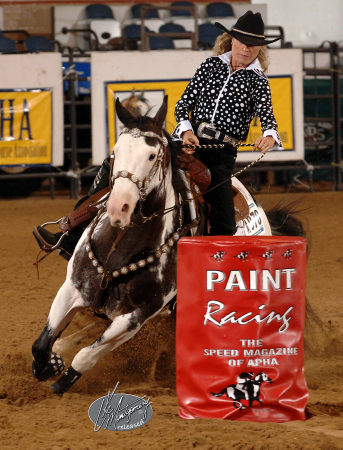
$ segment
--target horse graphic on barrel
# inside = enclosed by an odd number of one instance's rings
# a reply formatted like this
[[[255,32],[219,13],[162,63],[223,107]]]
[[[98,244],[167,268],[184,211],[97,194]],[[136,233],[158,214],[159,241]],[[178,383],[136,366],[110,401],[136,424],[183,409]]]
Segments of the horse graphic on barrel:
[[[249,403],[250,408],[255,400],[261,405],[263,404],[260,398],[261,385],[263,382],[272,383],[272,379],[265,374],[264,372],[260,372],[254,376],[253,373],[247,373],[243,372],[245,373],[240,374],[237,380],[237,384],[232,384],[228,386],[218,393],[210,392],[215,397],[220,397],[226,394],[227,398],[233,401],[233,406],[241,410],[246,408],[241,401],[246,399]]]

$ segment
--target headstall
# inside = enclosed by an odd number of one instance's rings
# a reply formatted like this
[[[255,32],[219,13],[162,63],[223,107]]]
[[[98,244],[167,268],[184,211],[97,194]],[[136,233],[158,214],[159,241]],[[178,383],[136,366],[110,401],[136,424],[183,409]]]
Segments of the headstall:
[[[144,137],[150,137],[158,139],[162,144],[158,152],[156,160],[147,177],[143,180],[139,180],[137,176],[125,170],[118,171],[113,173],[110,178],[111,182],[111,190],[113,186],[116,179],[121,178],[127,178],[135,184],[139,190],[139,194],[141,201],[145,200],[147,195],[147,191],[149,187],[151,181],[154,177],[161,163],[163,162],[163,179],[165,176],[166,172],[165,149],[168,144],[166,137],[162,136],[162,137],[157,134],[153,132],[148,131],[144,132],[137,128],[130,129],[126,127],[121,131],[120,135],[128,133],[135,138]],[[111,168],[113,168],[114,160],[115,156],[113,152],[111,155]]]

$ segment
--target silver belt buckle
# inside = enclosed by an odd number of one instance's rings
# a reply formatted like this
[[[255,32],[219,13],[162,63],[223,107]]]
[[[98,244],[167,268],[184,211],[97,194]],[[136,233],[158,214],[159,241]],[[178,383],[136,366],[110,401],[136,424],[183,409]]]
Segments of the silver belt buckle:
[[[208,128],[212,130],[216,131],[216,128],[211,124],[203,122],[203,124],[202,122],[198,128],[197,133],[198,137],[202,137],[208,139],[213,139],[213,137],[206,134],[203,131],[204,128]]]
[[[228,143],[234,146],[238,146],[238,142],[239,142],[238,140],[227,135],[225,135],[223,139],[223,142]]]

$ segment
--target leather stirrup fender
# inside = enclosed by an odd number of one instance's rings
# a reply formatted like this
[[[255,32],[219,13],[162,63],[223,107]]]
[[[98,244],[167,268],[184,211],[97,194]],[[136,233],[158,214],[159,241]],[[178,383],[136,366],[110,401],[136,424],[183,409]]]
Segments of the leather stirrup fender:
[[[92,196],[85,202],[79,206],[76,210],[72,212],[68,215],[62,218],[59,224],[59,228],[63,231],[70,231],[83,225],[87,225],[98,213],[98,209],[96,206],[103,197],[110,192],[110,187],[107,187]]]

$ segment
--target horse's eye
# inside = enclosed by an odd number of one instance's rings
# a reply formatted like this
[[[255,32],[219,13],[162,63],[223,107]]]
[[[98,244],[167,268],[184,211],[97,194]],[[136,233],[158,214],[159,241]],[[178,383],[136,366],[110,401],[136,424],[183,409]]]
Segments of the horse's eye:
[[[155,157],[156,155],[155,154],[151,154],[149,157],[149,161],[152,161]]]

